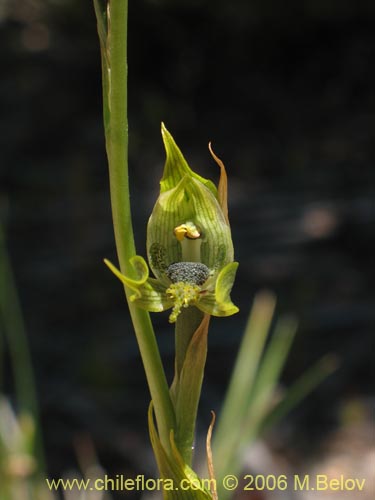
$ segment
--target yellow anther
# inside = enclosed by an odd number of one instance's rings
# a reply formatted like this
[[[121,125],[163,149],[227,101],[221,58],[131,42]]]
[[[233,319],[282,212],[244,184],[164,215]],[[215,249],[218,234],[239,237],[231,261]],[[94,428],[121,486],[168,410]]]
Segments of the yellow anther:
[[[201,235],[199,231],[193,222],[187,222],[178,226],[174,229],[174,233],[178,241],[182,241],[185,237],[189,239],[196,239],[200,238]]]

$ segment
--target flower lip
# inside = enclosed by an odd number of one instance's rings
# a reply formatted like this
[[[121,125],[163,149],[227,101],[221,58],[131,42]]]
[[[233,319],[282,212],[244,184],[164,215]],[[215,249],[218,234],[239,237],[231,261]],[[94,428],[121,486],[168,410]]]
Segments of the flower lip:
[[[182,282],[195,284],[200,286],[204,284],[210,275],[210,272],[208,268],[205,264],[198,262],[177,262],[167,266],[166,274],[170,280],[174,283]]]

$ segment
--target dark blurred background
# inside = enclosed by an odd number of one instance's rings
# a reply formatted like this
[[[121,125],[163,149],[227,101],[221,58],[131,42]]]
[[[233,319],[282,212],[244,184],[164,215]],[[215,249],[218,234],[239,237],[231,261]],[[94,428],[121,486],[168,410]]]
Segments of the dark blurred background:
[[[179,0],[129,0],[129,128],[132,202],[138,252],[144,255],[146,223],[157,195],[164,159],[159,122],[164,121],[194,169],[217,180],[217,169],[206,148],[211,139],[216,152],[225,162],[230,180],[230,213],[236,256],[241,265],[232,298],[242,309],[236,317],[213,321],[200,416],[200,430],[206,429],[210,409],[219,410],[254,293],[267,287],[278,295],[277,313],[296,313],[301,325],[282,381],[287,385],[326,352],[335,353],[341,360],[340,369],[320,386],[280,427],[282,445],[296,453],[313,452],[324,437],[339,427],[346,401],[360,401],[365,409],[371,402],[374,312],[375,188],[374,152],[375,110],[374,106],[375,6],[374,1],[300,0],[281,2],[274,0]],[[150,470],[146,415],[149,395],[121,287],[101,262],[104,256],[115,260],[101,111],[100,57],[92,2],[65,0],[0,0],[0,40],[1,158],[0,219],[4,226],[25,319],[36,377],[49,473],[56,476],[77,464],[76,447],[90,435],[101,463],[112,473]],[[173,334],[166,315],[153,315],[169,378],[172,374]],[[5,393],[12,397],[13,383],[8,369],[5,380]]]

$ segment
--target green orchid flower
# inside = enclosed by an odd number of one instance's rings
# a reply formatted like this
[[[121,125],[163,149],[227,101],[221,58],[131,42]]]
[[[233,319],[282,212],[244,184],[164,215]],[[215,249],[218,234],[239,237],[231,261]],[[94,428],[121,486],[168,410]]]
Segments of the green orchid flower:
[[[193,305],[204,312],[214,316],[229,316],[237,312],[238,308],[231,302],[230,295],[238,265],[233,259],[234,255],[227,209],[227,179],[224,165],[215,155],[209,145],[210,151],[221,170],[218,188],[209,180],[202,177],[191,170],[167,129],[162,123],[162,136],[166,151],[166,160],[163,176],[160,183],[161,189],[147,226],[147,252],[149,264],[155,278],[149,277],[149,269],[145,260],[140,256],[133,257],[130,262],[134,270],[133,277],[123,275],[116,267],[107,260],[105,262],[112,272],[129,288],[134,292],[130,298],[138,306],[151,312],[159,312],[172,308],[169,320],[175,322],[182,309]]]

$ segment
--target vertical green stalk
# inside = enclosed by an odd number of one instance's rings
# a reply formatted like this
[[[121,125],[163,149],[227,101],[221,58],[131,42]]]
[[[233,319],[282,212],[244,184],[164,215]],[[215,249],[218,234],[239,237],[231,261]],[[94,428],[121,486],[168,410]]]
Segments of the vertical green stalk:
[[[108,156],[111,203],[115,238],[118,258],[122,272],[130,276],[135,273],[130,263],[130,259],[136,254],[133,233],[130,204],[128,174],[128,132],[127,109],[127,24],[128,4],[127,0],[111,0],[107,5],[107,9],[102,9],[98,0],[94,0],[95,11],[97,16],[99,37],[101,42],[103,81],[103,101],[107,156]],[[126,296],[150,391],[161,441],[166,449],[170,449],[170,432],[175,426],[174,412],[165,375],[153,329],[148,312],[138,308],[129,299],[129,290],[125,287]]]
[[[177,319],[175,329],[175,366],[176,376],[180,377],[181,372],[188,348],[194,333],[201,323],[204,315],[198,308],[192,307],[187,309],[183,309]]]

